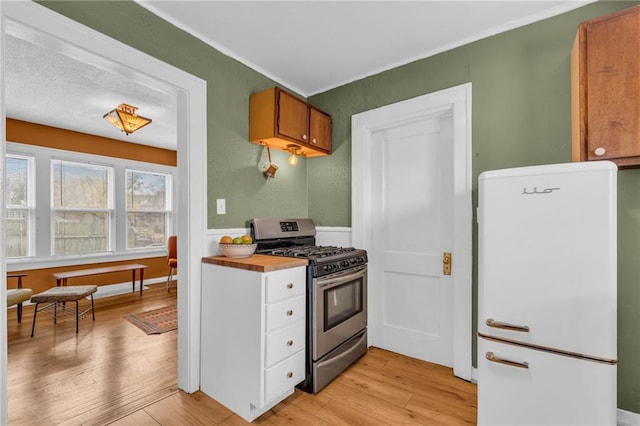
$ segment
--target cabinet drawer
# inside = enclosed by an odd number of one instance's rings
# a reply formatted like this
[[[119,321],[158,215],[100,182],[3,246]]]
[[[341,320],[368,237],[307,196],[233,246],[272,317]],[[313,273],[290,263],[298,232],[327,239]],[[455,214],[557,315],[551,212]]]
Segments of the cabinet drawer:
[[[304,380],[305,376],[304,356],[305,352],[301,350],[293,356],[270,368],[265,373],[265,403],[268,403],[289,389],[293,389],[296,385]]]
[[[292,299],[287,299],[283,301],[267,305],[266,310],[266,320],[265,331],[269,332],[295,323],[305,319],[305,296],[300,296]]]
[[[266,335],[266,367],[269,367],[276,363],[297,352],[305,347],[305,322],[300,322],[292,326]]]
[[[270,303],[287,298],[301,295],[306,293],[306,267],[298,267],[269,273],[266,278],[266,303]]]

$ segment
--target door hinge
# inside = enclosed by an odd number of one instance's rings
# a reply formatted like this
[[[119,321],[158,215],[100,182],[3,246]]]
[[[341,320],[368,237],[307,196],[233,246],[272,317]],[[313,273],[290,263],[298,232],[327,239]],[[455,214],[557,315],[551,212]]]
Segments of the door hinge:
[[[443,255],[443,261],[442,259],[443,265],[443,275],[451,275],[451,271],[452,255],[450,252],[444,252]]]

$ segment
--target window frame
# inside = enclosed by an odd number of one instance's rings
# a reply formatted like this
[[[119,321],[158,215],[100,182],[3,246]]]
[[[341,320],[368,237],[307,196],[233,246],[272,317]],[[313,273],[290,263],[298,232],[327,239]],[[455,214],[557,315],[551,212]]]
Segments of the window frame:
[[[161,247],[166,248],[168,236],[172,234],[173,225],[172,221],[173,217],[173,210],[171,207],[173,204],[173,184],[174,176],[173,174],[147,168],[133,167],[126,167],[124,175],[125,183],[124,199],[125,217],[126,226],[125,227],[125,237],[124,241],[126,250],[132,252],[148,249],[151,246],[143,247],[129,247],[129,213],[162,213],[165,217],[165,233]],[[165,204],[163,210],[152,210],[130,209],[128,205],[128,198],[129,194],[128,187],[128,180],[129,172],[134,172],[144,174],[161,175],[165,177]]]
[[[5,182],[7,181],[6,176],[6,158],[13,158],[27,160],[27,206],[11,206],[6,203],[6,192],[4,197],[5,207],[5,222],[10,211],[26,211],[28,220],[27,233],[27,253],[23,256],[9,256],[8,251],[6,253],[6,260],[23,259],[31,259],[35,257],[36,237],[36,173],[35,156],[30,153],[25,153],[21,151],[7,149],[5,153]],[[5,244],[7,243],[5,237]]]
[[[50,158],[50,179],[49,183],[50,193],[49,209],[50,213],[50,256],[55,257],[84,257],[90,255],[108,254],[113,252],[115,237],[115,225],[114,221],[115,215],[115,168],[112,164],[104,163],[98,163],[94,161],[85,161],[71,160],[56,156]],[[64,164],[66,163],[75,165],[77,167],[83,167],[97,169],[103,169],[107,174],[106,178],[107,192],[106,208],[74,207],[55,207],[54,192],[54,185],[55,181],[54,172],[56,163]],[[106,246],[104,251],[98,251],[75,253],[66,253],[56,254],[56,218],[58,212],[73,213],[106,213]]]

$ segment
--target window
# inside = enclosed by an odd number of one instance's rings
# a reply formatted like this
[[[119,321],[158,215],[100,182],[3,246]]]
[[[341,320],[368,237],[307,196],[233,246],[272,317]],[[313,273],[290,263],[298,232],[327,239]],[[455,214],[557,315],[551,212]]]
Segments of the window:
[[[176,168],[171,166],[17,143],[7,141],[5,159],[5,241],[7,261],[15,271],[27,264],[31,268],[44,268],[77,263],[118,261],[166,255],[167,236],[173,233],[175,178]]]
[[[32,156],[6,154],[5,159],[6,180],[5,193],[6,217],[6,257],[11,258],[16,258],[33,256],[35,202],[34,189],[34,160]]]
[[[107,252],[111,250],[111,219],[113,211],[113,167],[53,159],[51,163],[52,224],[53,240],[52,249],[53,255],[83,254]]]
[[[171,186],[171,175],[159,173],[127,169],[126,174],[126,186],[127,190],[126,197],[127,221],[127,249],[133,249],[162,246],[166,245],[167,231],[170,227]]]

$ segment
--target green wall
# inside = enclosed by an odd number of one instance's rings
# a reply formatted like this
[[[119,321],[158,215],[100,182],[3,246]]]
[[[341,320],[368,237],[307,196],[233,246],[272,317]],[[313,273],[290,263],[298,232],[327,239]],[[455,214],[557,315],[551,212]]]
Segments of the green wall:
[[[227,198],[227,215],[217,216],[213,207],[209,209],[208,224],[210,228],[244,227],[250,218],[260,216],[310,216],[323,226],[351,226],[350,162],[350,118],[353,114],[466,82],[473,82],[473,170],[474,188],[478,174],[485,170],[517,166],[570,161],[570,132],[569,53],[578,22],[636,4],[632,2],[598,2],[554,18],[501,34],[340,87],[312,97],[309,102],[331,114],[334,122],[334,153],[328,157],[302,160],[296,169],[287,165],[285,153],[275,152],[275,161],[280,167],[275,180],[266,180],[256,168],[261,148],[247,142],[249,93],[273,86],[274,82],[224,55],[131,2],[79,1],[48,1],[40,3],[58,12],[201,78],[208,82],[208,202],[212,207],[216,198]],[[618,407],[640,413],[640,238],[640,169],[619,172],[619,244]],[[477,272],[474,263],[474,307]],[[474,206],[478,203],[474,189]]]

